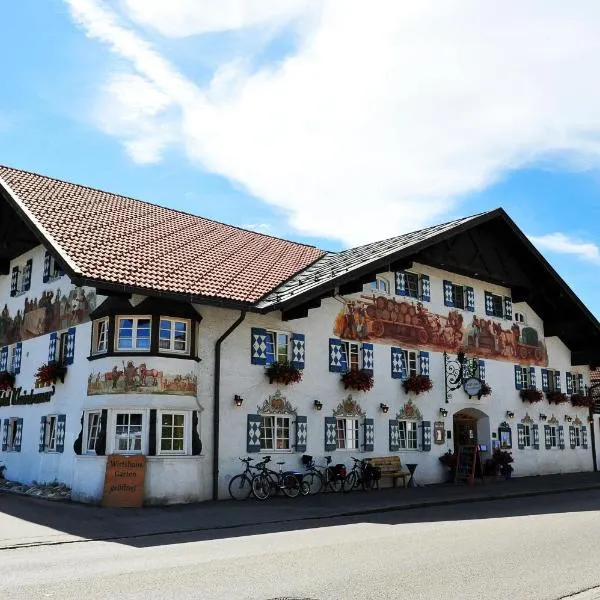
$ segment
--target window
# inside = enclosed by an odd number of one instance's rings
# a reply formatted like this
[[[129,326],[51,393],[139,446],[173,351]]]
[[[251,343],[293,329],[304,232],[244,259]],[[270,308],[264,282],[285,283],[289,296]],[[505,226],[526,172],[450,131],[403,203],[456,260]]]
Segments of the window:
[[[359,420],[356,418],[339,418],[336,420],[337,442],[337,449],[355,450],[359,448]]]
[[[520,367],[521,371],[521,379],[522,381],[521,385],[522,389],[528,389],[530,386],[530,368],[528,367]]]
[[[452,284],[452,302],[454,307],[460,309],[464,310],[466,306],[466,290],[465,286],[460,285]]]
[[[495,294],[488,294],[491,299],[491,312],[492,316],[497,317],[504,318],[504,302],[503,297]]]
[[[531,429],[530,425],[526,424],[525,424],[523,428],[523,444],[525,448],[531,448]]]
[[[115,451],[129,453],[142,453],[143,413],[129,413],[117,412],[115,422]]]
[[[547,386],[548,392],[552,392],[556,391],[556,373],[554,370],[548,369],[547,372]]]
[[[47,452],[56,452],[56,431],[57,415],[50,415],[46,417],[46,418],[44,449]]]
[[[186,451],[185,436],[185,429],[186,417],[185,413],[166,413],[161,413],[160,420],[160,454],[184,454]]]
[[[16,353],[16,345],[15,345],[10,348],[10,355],[7,366],[7,369],[9,373],[15,373]]]
[[[575,447],[577,448],[581,447],[581,433],[580,428],[579,426],[575,426],[573,427],[574,443]]]
[[[515,312],[514,315],[514,320],[519,323],[526,324],[527,322],[524,313],[519,312]]]
[[[584,391],[579,384],[580,383],[580,379],[577,373],[572,373],[572,386],[573,394],[582,394],[585,392]]]
[[[407,296],[415,298],[419,298],[420,294],[419,278],[418,274],[406,272],[405,275],[405,286]]]
[[[118,317],[118,327],[117,350],[122,351],[134,350],[149,351],[150,346],[151,321],[150,317]]]
[[[96,444],[100,435],[101,427],[101,412],[92,412],[88,413],[86,447],[86,453],[95,453]]]
[[[7,451],[17,451],[16,439],[17,435],[18,419],[16,418],[9,418],[8,420],[7,443],[6,447]]]
[[[260,427],[260,440],[261,450],[290,450],[290,417],[286,416],[262,416]]]
[[[549,428],[549,439],[550,445],[553,449],[557,447],[557,427],[554,425],[550,425]]]
[[[360,369],[360,359],[359,344],[347,341],[342,341],[342,349],[344,353],[346,360],[347,366],[349,370],[356,370]]]
[[[272,354],[267,348],[267,353],[266,364],[269,365],[275,362],[281,363],[289,361],[289,341],[290,337],[288,333],[273,331],[267,331],[267,335],[270,339],[272,347]]]
[[[107,318],[93,322],[93,329],[92,354],[99,354],[106,353],[108,348],[107,346],[109,322]]]
[[[403,350],[404,359],[404,363],[406,367],[408,377],[415,376],[418,374],[418,369],[417,352],[415,351]]]
[[[189,340],[190,322],[186,320],[180,320],[168,318],[161,318],[159,332],[159,351],[165,351],[179,353],[189,353]]]
[[[399,435],[400,447],[401,449],[414,450],[418,449],[418,423],[415,421],[399,421]]]
[[[49,255],[49,260],[48,281],[50,281],[62,277],[64,273],[58,264],[54,256]]]
[[[390,292],[390,282],[386,279],[381,277],[377,277],[375,281],[371,282],[370,287],[374,290],[387,294],[391,293]]]

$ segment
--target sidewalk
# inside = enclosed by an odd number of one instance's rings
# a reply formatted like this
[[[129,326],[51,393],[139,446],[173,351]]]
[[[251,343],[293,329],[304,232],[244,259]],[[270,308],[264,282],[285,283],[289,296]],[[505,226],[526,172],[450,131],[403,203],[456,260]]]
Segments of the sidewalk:
[[[402,488],[344,494],[331,493],[293,499],[276,498],[261,502],[252,499],[242,502],[227,500],[195,504],[135,509],[109,509],[73,503],[58,503],[10,494],[0,494],[0,549],[37,545],[77,542],[87,540],[121,540],[166,534],[223,530],[258,526],[280,525],[389,512],[400,510],[562,493],[595,489],[600,490],[600,473],[584,473],[517,478],[506,481],[497,481],[471,486],[445,484],[406,489]]]

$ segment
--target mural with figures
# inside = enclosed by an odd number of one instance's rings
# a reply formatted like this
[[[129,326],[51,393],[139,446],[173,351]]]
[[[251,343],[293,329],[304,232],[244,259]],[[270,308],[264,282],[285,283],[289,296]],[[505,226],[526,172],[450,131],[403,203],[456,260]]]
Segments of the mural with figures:
[[[137,364],[129,360],[113,367],[111,371],[103,372],[92,372],[88,378],[87,395],[112,394],[166,394],[195,396],[197,392],[197,376],[191,373],[183,375],[168,374],[145,363]]]
[[[436,351],[456,352],[461,351],[471,355],[515,362],[519,361],[541,366],[547,366],[547,352],[543,339],[533,327],[520,327],[518,323],[478,317],[473,313],[451,309],[447,315],[432,313],[419,302],[399,301],[386,296],[364,296],[355,300],[347,300],[335,320],[333,331],[334,335],[345,340],[370,341],[394,344],[412,348],[426,348]]]
[[[94,291],[79,287],[70,287],[65,291],[58,287],[55,291],[43,291],[39,298],[35,297],[23,296],[23,308],[11,316],[6,303],[0,313],[0,346],[22,341],[80,324],[89,320],[89,315],[96,307],[96,295]]]

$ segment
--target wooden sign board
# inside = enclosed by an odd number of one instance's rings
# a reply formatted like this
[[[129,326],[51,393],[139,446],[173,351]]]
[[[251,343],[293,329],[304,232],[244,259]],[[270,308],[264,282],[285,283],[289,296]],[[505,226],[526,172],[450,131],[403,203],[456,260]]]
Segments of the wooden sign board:
[[[475,471],[477,460],[478,450],[477,446],[459,446],[458,451],[456,472],[455,475],[455,484],[459,481],[466,480],[471,484],[474,484]]]
[[[109,455],[107,459],[102,506],[107,507],[141,507],[144,499],[144,486],[146,470],[146,457],[141,455],[130,456],[116,455]]]

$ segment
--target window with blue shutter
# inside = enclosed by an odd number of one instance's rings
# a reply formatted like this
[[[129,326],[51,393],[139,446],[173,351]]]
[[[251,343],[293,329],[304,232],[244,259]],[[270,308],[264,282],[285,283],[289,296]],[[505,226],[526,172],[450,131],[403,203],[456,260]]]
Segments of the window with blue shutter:
[[[431,290],[430,277],[427,275],[420,275],[421,291],[421,300],[427,302],[431,302]]]
[[[403,372],[406,373],[406,368],[403,369],[404,361],[404,355],[401,348],[397,347],[391,347],[391,377],[394,379],[403,379]]]
[[[485,305],[485,312],[487,316],[494,316],[494,306],[493,295],[490,293],[486,291],[485,293],[484,291]]]
[[[47,252],[46,250],[44,260],[43,279],[43,283],[44,283],[48,282],[50,278],[51,262],[51,256],[48,250]]]
[[[257,365],[267,365],[267,330],[260,328],[251,328],[251,363]]]
[[[304,369],[305,365],[305,354],[306,350],[305,341],[305,334],[294,333],[291,340],[292,348],[291,353],[292,351],[291,365],[299,369]]]
[[[365,418],[363,423],[364,431],[364,452],[372,452],[374,449],[374,419],[370,418]]]
[[[578,393],[581,394],[585,394],[585,391],[584,378],[583,374],[578,374]]]
[[[512,305],[512,299],[509,297],[504,297],[504,318],[508,320],[512,320],[513,316]]]
[[[572,373],[568,372],[566,372],[566,387],[568,395],[573,393],[573,382]]]
[[[255,453],[260,452],[261,447],[260,444],[260,429],[261,417],[257,414],[247,414],[247,453]]]
[[[57,352],[57,341],[58,339],[57,332],[52,332],[50,335],[49,341],[48,360],[48,364],[56,360]]]
[[[515,387],[518,391],[522,389],[522,371],[520,365],[514,365],[514,369]]]
[[[389,452],[399,452],[399,435],[400,437],[399,429],[399,425],[397,419],[390,419],[389,422]]]
[[[31,287],[32,269],[33,264],[33,260],[29,259],[26,263],[23,273],[23,281],[21,291],[29,291]]]
[[[42,416],[40,421],[40,425],[39,442],[38,449],[39,453],[44,452],[45,448],[46,421],[46,416]]]
[[[325,452],[330,452],[335,451],[337,447],[336,436],[336,417],[325,417],[324,422],[324,448]]]
[[[517,424],[517,446],[519,450],[523,450],[525,447],[525,426],[522,424]]]
[[[561,392],[561,376],[560,371],[556,371],[554,372],[555,384],[555,391],[560,392]]]
[[[22,441],[23,431],[23,418],[18,418],[16,422],[16,429],[14,441],[14,448],[13,448],[15,452],[21,452]]]
[[[5,346],[0,349],[0,372],[9,370],[8,369],[8,346]]]
[[[76,328],[72,327],[68,329],[66,340],[66,347],[64,351],[64,364],[67,365],[73,364],[74,360],[75,352],[75,346]]]
[[[307,436],[308,432],[307,423],[307,416],[296,416],[296,441],[295,448],[296,452],[306,452],[307,446]]]
[[[580,429],[581,433],[581,445],[582,449],[588,449],[587,434],[587,427],[582,425]]]
[[[15,347],[14,354],[14,373],[19,375],[21,370],[22,356],[22,342],[18,342]]]
[[[444,279],[443,283],[443,287],[444,305],[450,307],[454,307],[453,292],[452,282]]]
[[[338,372],[340,373],[346,371],[345,366],[346,362],[341,340],[334,338],[329,338],[329,372]]]
[[[530,367],[530,386],[529,384],[530,389],[536,389],[536,374],[535,367]]]
[[[466,286],[466,310],[472,312],[476,311],[475,310],[475,295],[474,290],[471,286]]]
[[[542,385],[542,391],[547,392],[549,391],[549,383],[548,370],[543,368],[541,369]]]
[[[369,343],[362,343],[361,352],[362,350],[362,364],[363,370],[371,374],[373,373],[374,367],[374,353],[373,344]]]
[[[561,424],[558,427],[558,438],[559,448],[564,451],[565,447],[564,432],[564,428]]]
[[[59,453],[63,453],[64,449],[66,433],[66,414],[61,414],[57,416],[56,429],[56,451]]]
[[[4,419],[2,431],[2,442],[1,449],[4,453],[7,449],[8,431],[9,423],[9,419]]]
[[[479,379],[483,382],[485,382],[486,373],[485,364],[485,360],[479,358],[478,363],[478,371]]]
[[[404,271],[399,271],[395,273],[395,294],[399,296],[407,296],[406,285],[406,275]]]
[[[431,446],[432,430],[430,421],[423,421],[421,425],[422,435],[422,451],[431,451]]]
[[[420,374],[426,376],[430,376],[430,359],[429,352],[421,351],[419,353],[419,362]]]
[[[538,424],[534,424],[531,426],[532,434],[532,448],[538,450],[539,450],[539,428]]]
[[[576,445],[575,436],[575,427],[571,425],[569,427],[569,439],[570,447],[571,449],[575,449]]]
[[[545,443],[545,447],[547,450],[552,448],[552,446],[551,427],[548,425],[544,425]]]
[[[11,284],[10,293],[11,297],[16,296],[18,292],[19,280],[19,267],[15,266],[12,270],[11,277]]]

